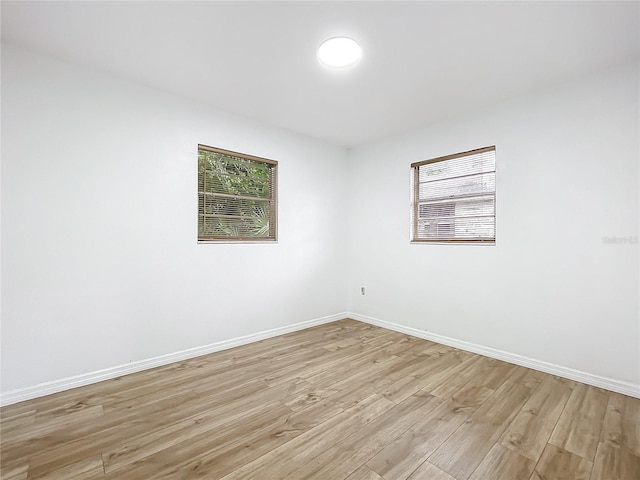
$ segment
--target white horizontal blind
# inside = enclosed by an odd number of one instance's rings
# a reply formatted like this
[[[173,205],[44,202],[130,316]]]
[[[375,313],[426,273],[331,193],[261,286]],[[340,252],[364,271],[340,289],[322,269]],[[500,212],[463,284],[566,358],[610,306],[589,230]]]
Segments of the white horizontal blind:
[[[471,151],[447,156],[412,164],[414,179],[413,226],[412,242],[458,242],[495,243],[495,196],[496,188],[495,147],[487,147]]]
[[[205,146],[198,145],[198,241],[255,241],[276,240],[276,176],[277,162],[265,159]]]

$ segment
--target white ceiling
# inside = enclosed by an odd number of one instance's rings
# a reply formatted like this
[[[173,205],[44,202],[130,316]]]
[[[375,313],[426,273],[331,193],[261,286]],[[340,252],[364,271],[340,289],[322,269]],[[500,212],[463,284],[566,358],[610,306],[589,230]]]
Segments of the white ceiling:
[[[166,2],[57,2],[1,1],[2,41],[89,66],[232,112],[348,147],[426,124],[640,57],[640,2]],[[365,50],[359,65],[346,71],[326,71],[316,59],[316,49],[324,39],[334,36],[353,36]]]

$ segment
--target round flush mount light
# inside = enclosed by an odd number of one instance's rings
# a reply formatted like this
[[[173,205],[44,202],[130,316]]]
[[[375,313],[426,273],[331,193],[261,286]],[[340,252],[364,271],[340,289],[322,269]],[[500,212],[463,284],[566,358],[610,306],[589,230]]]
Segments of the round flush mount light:
[[[341,68],[348,67],[354,64],[361,58],[362,50],[359,44],[353,39],[345,37],[334,37],[323,42],[319,47],[317,55],[320,62],[326,66],[334,68]]]

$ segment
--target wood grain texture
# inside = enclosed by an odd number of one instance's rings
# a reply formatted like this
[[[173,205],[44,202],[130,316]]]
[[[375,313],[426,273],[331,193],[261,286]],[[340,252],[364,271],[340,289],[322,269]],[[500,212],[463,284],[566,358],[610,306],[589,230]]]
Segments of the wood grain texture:
[[[355,471],[350,475],[348,476],[346,480],[385,480],[374,472],[365,466],[361,466]]]
[[[452,477],[428,462],[429,461],[424,461],[410,476],[407,480],[423,480],[427,479],[432,480],[457,480]]]
[[[640,478],[640,400],[609,392],[352,320],[344,320],[5,407],[0,410],[0,479],[5,480],[157,480],[161,479],[264,480],[486,480],[623,480]]]
[[[484,480],[488,478],[496,480],[528,479],[534,468],[535,462],[523,456],[518,453],[506,448],[499,444],[495,444],[472,474],[469,480]]]
[[[626,447],[637,456],[640,456],[640,402],[630,397],[611,392],[605,414],[600,441],[615,447]]]
[[[591,480],[631,480],[640,478],[640,458],[624,447],[617,447],[604,443],[600,443],[598,447],[597,453],[591,476]]]
[[[547,444],[544,451],[535,468],[530,480],[547,480],[551,479],[558,480],[589,480],[593,465],[591,461],[551,444]]]
[[[589,460],[593,460],[600,436],[609,395],[606,391],[595,387],[579,384],[574,388],[565,408],[550,438],[550,443]]]
[[[533,392],[533,388],[525,382],[523,377],[528,374],[524,368],[516,371],[509,370],[510,376],[494,394],[468,419],[429,457],[429,461],[458,480],[466,480],[478,466]]]
[[[547,376],[531,396],[503,434],[499,442],[503,446],[532,460],[536,460],[540,457],[571,394],[574,383],[549,376]]]
[[[283,480],[296,480],[302,478],[339,478],[354,471],[375,454],[387,445],[390,438],[396,438],[441,403],[441,399],[421,392],[408,398],[371,422],[345,438],[328,447],[319,455],[287,476]]]
[[[451,434],[457,430],[473,412],[474,408],[458,404],[450,400],[443,403],[416,423],[406,432],[395,439],[390,440],[386,447],[376,454],[367,462],[367,466],[387,480],[405,479],[424,462],[426,458],[438,448]]]

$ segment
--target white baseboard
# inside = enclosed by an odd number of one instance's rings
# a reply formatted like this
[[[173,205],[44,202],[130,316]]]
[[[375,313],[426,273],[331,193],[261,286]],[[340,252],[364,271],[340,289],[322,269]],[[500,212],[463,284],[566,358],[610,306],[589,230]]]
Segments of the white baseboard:
[[[156,367],[162,366],[285,334],[347,318],[356,320],[420,338],[547,373],[634,397],[640,399],[640,385],[599,376],[508,352],[447,337],[352,312],[346,312],[315,319],[218,342],[173,353],[131,363],[41,384],[0,394],[0,407],[87,385]]]
[[[336,314],[239,337],[152,358],[84,374],[44,383],[30,387],[9,391],[0,395],[0,406],[4,406],[87,385],[156,367],[162,366],[258,341],[346,318],[347,314]]]
[[[640,385],[604,377],[538,360],[497,349],[467,342],[451,338],[382,320],[355,313],[349,312],[344,314],[349,318],[384,328],[467,351],[539,371],[587,384],[640,399]]]

